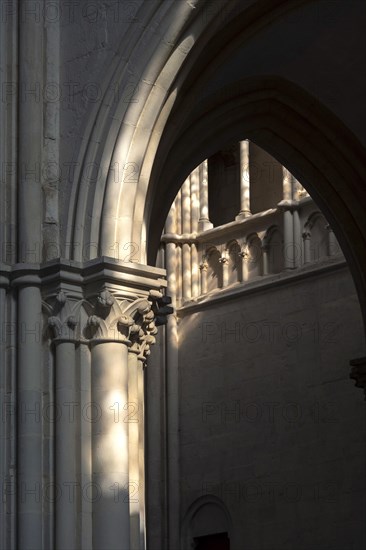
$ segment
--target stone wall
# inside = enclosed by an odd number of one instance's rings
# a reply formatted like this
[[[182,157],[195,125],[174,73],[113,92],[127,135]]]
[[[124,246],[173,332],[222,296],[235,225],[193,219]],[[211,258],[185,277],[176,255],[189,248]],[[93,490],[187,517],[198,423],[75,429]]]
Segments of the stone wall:
[[[365,512],[365,420],[363,395],[354,391],[349,379],[348,359],[362,353],[363,339],[361,316],[352,280],[346,267],[340,265],[322,273],[315,269],[304,279],[286,275],[277,286],[263,285],[251,293],[250,287],[224,301],[207,303],[195,308],[186,308],[179,322],[180,432],[181,474],[181,520],[195,500],[210,494],[222,501],[233,522],[230,534],[232,549],[269,550],[320,550],[361,549],[365,544],[364,516]],[[202,528],[217,532],[214,525]]]

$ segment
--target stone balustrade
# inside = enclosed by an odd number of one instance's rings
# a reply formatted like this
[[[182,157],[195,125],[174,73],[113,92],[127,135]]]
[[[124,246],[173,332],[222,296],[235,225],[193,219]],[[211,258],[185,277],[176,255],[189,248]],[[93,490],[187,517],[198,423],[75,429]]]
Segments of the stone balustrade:
[[[283,167],[283,199],[271,208],[253,214],[250,209],[250,190],[248,165],[243,163],[241,158],[240,171],[241,211],[233,221],[214,227],[209,217],[207,170],[207,160],[195,169],[185,181],[170,210],[160,245],[165,249],[165,265],[169,267],[169,278],[174,281],[174,288],[169,288],[169,294],[175,297],[177,308],[202,296],[228,288],[234,288],[252,281],[266,281],[269,277],[282,272],[293,272],[309,264],[317,265],[322,261],[335,256],[342,258],[342,252],[333,232],[325,218],[307,192],[288,170]],[[240,150],[248,163],[248,143],[246,139],[241,145]]]

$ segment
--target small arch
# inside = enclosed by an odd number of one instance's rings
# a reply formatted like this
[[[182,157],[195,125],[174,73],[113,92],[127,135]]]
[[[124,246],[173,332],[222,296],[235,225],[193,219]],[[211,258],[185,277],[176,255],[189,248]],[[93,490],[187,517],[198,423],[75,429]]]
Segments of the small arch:
[[[252,233],[246,239],[247,243],[248,259],[248,278],[249,280],[261,275],[262,251],[262,243],[257,233]]]
[[[208,494],[200,497],[191,504],[186,513],[182,523],[181,538],[181,546],[182,550],[192,550],[194,547],[194,540],[200,537],[222,533],[227,533],[229,540],[232,534],[232,521],[228,510],[221,499],[213,495]]]
[[[283,239],[282,234],[278,226],[271,226],[268,230],[265,236],[264,241],[266,248],[267,246],[268,262],[268,273],[273,274],[281,272],[284,268],[283,247]]]
[[[222,266],[220,262],[221,256],[220,251],[216,247],[212,247],[206,251],[206,257],[208,266],[207,279],[207,291],[210,292],[216,289],[223,287],[223,281]]]
[[[229,264],[229,272],[228,283],[229,285],[237,283],[242,281],[242,260],[240,255],[241,251],[241,248],[237,240],[231,240],[227,245]]]
[[[305,225],[305,226],[310,232],[310,261],[313,262],[318,261],[327,257],[329,248],[329,232],[328,227],[329,225],[322,213],[318,211],[311,213]]]

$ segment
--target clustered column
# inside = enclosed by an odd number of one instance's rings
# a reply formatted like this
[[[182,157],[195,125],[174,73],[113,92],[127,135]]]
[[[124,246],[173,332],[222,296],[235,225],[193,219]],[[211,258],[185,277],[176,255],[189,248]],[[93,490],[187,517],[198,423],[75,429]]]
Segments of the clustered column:
[[[208,164],[206,159],[188,177],[183,184],[172,205],[168,215],[162,240],[165,244],[165,260],[171,281],[174,270],[175,276],[174,289],[170,288],[169,292],[174,298],[178,307],[187,301],[200,295],[205,284],[202,280],[202,271],[199,259],[200,254],[196,237],[197,233],[214,227],[209,219],[208,196]]]
[[[129,287],[125,289],[118,280],[111,284],[88,282],[83,290],[77,285],[65,284],[66,290],[47,290],[43,303],[54,353],[54,401],[52,426],[55,439],[55,481],[45,486],[55,507],[54,546],[56,550],[77,550],[81,548],[100,550],[146,550],[145,517],[144,368],[157,332],[155,320],[162,324],[171,309],[160,305],[170,302],[161,292],[166,283],[155,274],[153,290],[135,293]],[[36,481],[32,472],[37,468],[37,476],[42,477],[42,467],[28,458],[36,447],[42,460],[42,447],[38,433],[42,429],[36,421],[34,429],[28,423],[26,437],[19,439],[28,459],[25,475],[28,490],[39,483],[41,498],[27,498],[26,519],[33,534],[42,538],[42,522],[36,514],[35,503],[43,507],[45,491],[42,486],[42,479]],[[40,403],[41,396],[32,393],[26,404],[28,410],[32,412],[35,404]],[[30,370],[27,385],[39,385],[39,380]],[[33,537],[29,544],[24,543],[20,548],[43,548],[44,542],[36,547]],[[142,274],[145,281],[148,270],[144,268]],[[24,529],[28,524],[21,518]]]
[[[91,346],[91,371],[92,403],[95,408],[96,416],[92,429],[92,479],[94,492],[93,501],[93,545],[97,549],[115,550],[132,549],[145,550],[144,521],[144,466],[143,455],[144,451],[143,392],[143,365],[150,346],[155,340],[156,329],[150,300],[141,299],[131,302],[117,300],[105,289],[99,296],[95,310],[96,314],[89,317],[88,323]]]
[[[297,208],[298,202],[294,200],[298,193],[298,182],[290,172],[283,166],[283,199],[278,205],[283,211],[283,227],[284,241],[283,245],[284,263],[284,270],[291,270],[301,264],[301,234],[299,213]]]

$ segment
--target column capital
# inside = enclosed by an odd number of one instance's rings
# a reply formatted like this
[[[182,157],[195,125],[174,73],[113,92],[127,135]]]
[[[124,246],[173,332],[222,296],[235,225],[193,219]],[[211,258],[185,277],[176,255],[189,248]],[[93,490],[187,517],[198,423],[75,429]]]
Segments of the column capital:
[[[240,252],[238,252],[238,256],[242,258],[243,261],[248,261],[250,257],[249,248],[249,242],[246,240],[245,240],[241,248]]]
[[[219,258],[219,263],[224,264],[224,265],[228,264],[229,260],[228,259],[226,256],[223,256]]]
[[[81,330],[80,315],[80,311],[84,300],[68,296],[63,290],[59,290],[57,294],[49,301],[43,301],[43,309],[48,317],[47,322],[47,327],[52,340],[55,345],[66,341],[71,342],[81,341],[83,338]]]
[[[154,342],[158,326],[166,323],[166,316],[173,312],[170,306],[171,299],[162,294],[167,282],[163,279],[164,271],[153,267],[126,264],[110,259],[103,258],[83,264],[77,264],[76,262],[54,261],[43,267],[43,309],[47,319],[47,328],[54,344],[69,341],[84,343],[91,346],[104,342],[116,342],[126,344],[132,352],[137,350],[145,361],[150,347]]]
[[[106,342],[116,342],[126,344],[132,353],[138,354],[140,360],[145,362],[150,352],[150,348],[155,342],[155,336],[158,331],[157,327],[166,323],[166,317],[173,312],[173,308],[168,304],[172,303],[170,298],[155,290],[150,291],[148,299],[140,298],[133,300],[121,300],[108,291],[104,290],[94,299],[94,313],[88,317],[86,325],[85,332],[89,339],[90,345]]]
[[[277,209],[281,211],[291,211],[291,212],[299,208],[299,202],[294,200],[281,200],[277,205]]]

